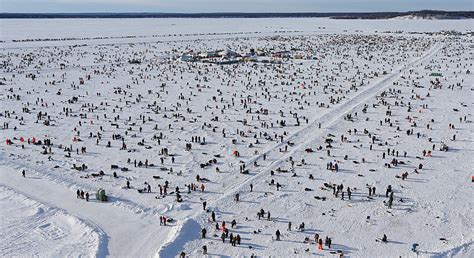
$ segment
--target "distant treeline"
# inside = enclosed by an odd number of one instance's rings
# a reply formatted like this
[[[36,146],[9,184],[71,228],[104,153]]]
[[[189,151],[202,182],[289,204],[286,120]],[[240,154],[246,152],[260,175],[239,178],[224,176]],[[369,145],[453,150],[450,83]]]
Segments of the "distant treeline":
[[[293,18],[316,17],[326,17],[336,19],[385,19],[411,15],[425,18],[448,19],[457,19],[474,18],[474,11],[445,11],[423,10],[421,11],[399,12],[373,12],[347,13],[315,13],[311,12],[305,13],[240,13],[236,12],[224,13],[0,13],[0,19],[34,19],[57,18],[275,18]]]

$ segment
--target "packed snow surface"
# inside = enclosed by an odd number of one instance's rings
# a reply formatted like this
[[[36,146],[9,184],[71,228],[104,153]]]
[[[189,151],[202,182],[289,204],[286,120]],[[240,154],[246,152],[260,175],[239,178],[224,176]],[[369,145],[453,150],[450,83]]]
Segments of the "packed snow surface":
[[[0,256],[79,257],[194,257],[211,256],[304,257],[317,256],[340,257],[473,257],[473,192],[474,180],[473,73],[474,43],[471,34],[472,20],[381,20],[275,19],[88,19],[0,20],[0,114],[2,143],[0,147]],[[105,190],[106,202],[95,198],[99,189]]]
[[[0,190],[1,230],[2,234],[0,239],[2,243],[0,251],[4,257],[21,256],[46,256],[50,257],[95,256],[100,244],[100,236],[95,230],[84,222],[75,217],[55,208],[44,205],[6,187],[0,185]]]

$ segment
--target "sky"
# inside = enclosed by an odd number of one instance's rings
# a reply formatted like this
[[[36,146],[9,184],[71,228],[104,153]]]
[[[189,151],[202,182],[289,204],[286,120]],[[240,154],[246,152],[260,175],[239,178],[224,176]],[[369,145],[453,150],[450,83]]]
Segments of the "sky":
[[[184,13],[215,12],[365,12],[388,11],[409,11],[426,9],[435,10],[445,10],[468,11],[474,10],[474,0],[0,0],[0,12],[33,13],[67,13],[90,12],[151,12]]]

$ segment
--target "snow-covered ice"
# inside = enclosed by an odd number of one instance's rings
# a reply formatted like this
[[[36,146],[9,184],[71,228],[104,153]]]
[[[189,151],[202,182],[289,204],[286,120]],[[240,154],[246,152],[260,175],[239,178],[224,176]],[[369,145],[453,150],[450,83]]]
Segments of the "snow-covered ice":
[[[204,256],[203,246],[207,246],[208,256],[245,257],[343,256],[362,257],[473,257],[473,118],[472,114],[474,41],[471,33],[472,21],[287,19],[104,19],[0,20],[0,61],[0,119],[2,123],[0,153],[0,256],[76,256],[147,257]],[[99,188],[106,190],[107,202],[96,200],[96,193]],[[78,189],[90,195],[89,202],[77,195]],[[241,239],[234,247],[230,242],[230,235]],[[323,250],[318,250],[317,235],[323,240]],[[380,241],[385,233],[388,242]]]

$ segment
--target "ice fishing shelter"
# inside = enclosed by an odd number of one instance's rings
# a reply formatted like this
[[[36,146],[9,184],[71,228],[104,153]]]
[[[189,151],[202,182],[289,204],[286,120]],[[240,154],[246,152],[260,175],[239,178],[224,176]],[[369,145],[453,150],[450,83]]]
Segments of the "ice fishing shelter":
[[[99,188],[96,194],[96,199],[103,202],[107,202],[107,196],[104,189],[100,188]]]

